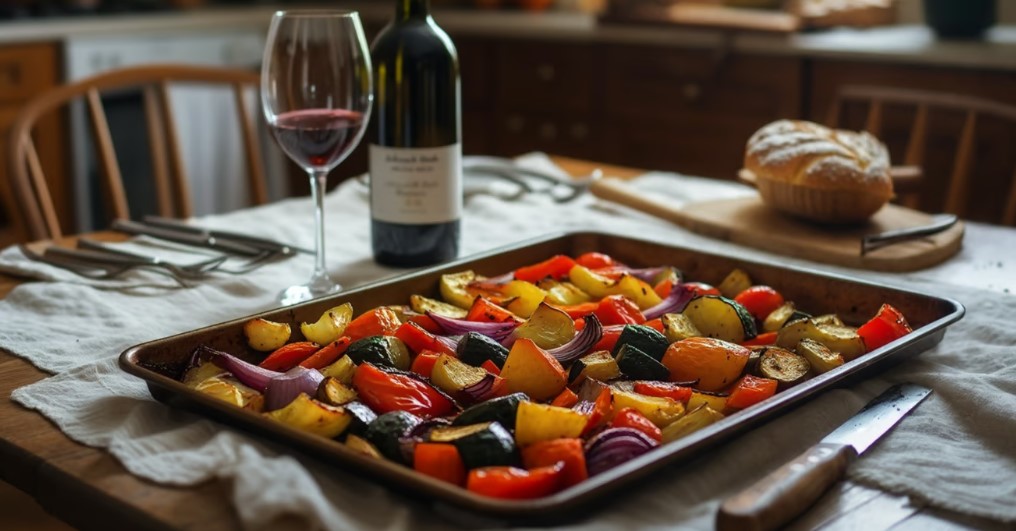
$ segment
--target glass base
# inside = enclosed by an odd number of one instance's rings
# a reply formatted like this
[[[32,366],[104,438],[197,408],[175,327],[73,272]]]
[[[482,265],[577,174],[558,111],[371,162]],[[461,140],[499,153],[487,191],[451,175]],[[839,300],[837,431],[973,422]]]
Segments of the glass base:
[[[282,291],[280,295],[280,303],[285,306],[292,305],[339,292],[342,287],[327,276],[313,278],[307,284],[291,286]]]

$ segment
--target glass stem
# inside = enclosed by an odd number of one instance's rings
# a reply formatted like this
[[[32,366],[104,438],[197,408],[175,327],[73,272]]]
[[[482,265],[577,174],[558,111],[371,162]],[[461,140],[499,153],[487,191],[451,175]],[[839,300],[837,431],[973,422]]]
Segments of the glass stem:
[[[327,179],[328,171],[324,170],[313,170],[309,172],[311,177],[310,181],[312,198],[314,202],[315,236],[315,263],[313,277],[315,280],[324,278],[327,276],[325,268],[325,248],[324,205],[324,197]]]

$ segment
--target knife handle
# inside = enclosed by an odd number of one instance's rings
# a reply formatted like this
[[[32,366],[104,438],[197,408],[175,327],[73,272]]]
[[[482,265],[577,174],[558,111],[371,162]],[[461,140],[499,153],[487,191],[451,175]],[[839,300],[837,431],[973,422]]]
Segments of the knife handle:
[[[762,531],[776,529],[796,517],[819,498],[833,484],[842,478],[848,465],[856,458],[857,454],[853,446],[835,443],[819,443],[741,492],[723,502],[717,515],[717,531],[736,530]]]

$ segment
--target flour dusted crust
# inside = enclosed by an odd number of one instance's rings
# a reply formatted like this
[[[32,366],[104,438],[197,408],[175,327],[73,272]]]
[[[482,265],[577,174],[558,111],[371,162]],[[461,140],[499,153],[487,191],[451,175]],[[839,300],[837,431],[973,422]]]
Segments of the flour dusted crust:
[[[888,152],[884,145],[870,134],[831,129],[811,122],[791,120],[780,120],[762,127],[747,142],[744,167],[754,173],[760,194],[766,203],[782,211],[805,218],[830,223],[860,222],[867,219],[883,206],[893,195]]]

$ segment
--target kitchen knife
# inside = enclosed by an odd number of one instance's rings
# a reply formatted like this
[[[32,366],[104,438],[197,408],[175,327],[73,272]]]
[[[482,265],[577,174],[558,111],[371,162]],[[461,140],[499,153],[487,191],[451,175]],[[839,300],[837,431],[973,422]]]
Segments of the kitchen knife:
[[[197,234],[148,225],[130,220],[118,219],[112,223],[112,229],[117,231],[135,235],[144,235],[155,238],[193,246],[209,248],[229,253],[246,256],[258,256],[266,254],[268,251],[248,244]]]
[[[758,531],[775,529],[790,521],[818,499],[830,486],[841,479],[850,463],[885,434],[926,397],[932,390],[913,384],[900,384],[891,387],[870,402],[860,411],[810,449],[766,476],[745,490],[723,502],[717,515],[717,531],[744,530]]]
[[[206,228],[192,225],[180,220],[156,216],[144,216],[144,222],[149,225],[198,235],[208,238],[233,241],[268,251],[276,252],[288,256],[298,253],[314,255],[314,250],[306,249],[269,239],[235,232]]]

